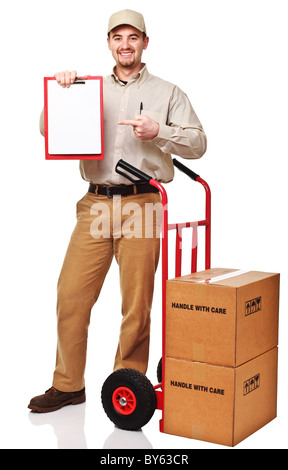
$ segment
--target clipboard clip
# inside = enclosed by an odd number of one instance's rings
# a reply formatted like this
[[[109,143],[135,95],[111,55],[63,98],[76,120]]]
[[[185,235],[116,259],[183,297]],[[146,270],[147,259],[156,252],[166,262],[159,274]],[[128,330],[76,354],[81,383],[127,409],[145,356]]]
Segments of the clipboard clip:
[[[80,84],[78,85],[86,84],[85,79],[80,77],[81,78],[76,77],[75,81],[71,84],[74,85]]]

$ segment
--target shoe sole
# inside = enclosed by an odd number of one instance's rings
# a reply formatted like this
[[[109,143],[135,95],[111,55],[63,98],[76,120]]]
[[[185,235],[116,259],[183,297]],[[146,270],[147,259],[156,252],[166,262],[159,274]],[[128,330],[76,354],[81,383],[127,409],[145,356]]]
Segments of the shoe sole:
[[[86,400],[86,394],[82,396],[73,398],[66,401],[56,406],[47,408],[40,407],[36,405],[30,405],[29,403],[28,407],[31,411],[40,413],[44,413],[56,411],[67,405],[77,405],[85,402]]]

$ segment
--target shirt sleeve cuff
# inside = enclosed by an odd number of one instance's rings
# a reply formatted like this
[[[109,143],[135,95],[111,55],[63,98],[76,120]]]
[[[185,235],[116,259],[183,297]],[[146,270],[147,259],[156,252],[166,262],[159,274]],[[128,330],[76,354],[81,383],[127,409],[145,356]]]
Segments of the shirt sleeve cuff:
[[[151,140],[157,144],[161,144],[161,142],[166,141],[171,139],[171,128],[168,126],[163,124],[159,124],[159,131],[157,136],[153,139]]]

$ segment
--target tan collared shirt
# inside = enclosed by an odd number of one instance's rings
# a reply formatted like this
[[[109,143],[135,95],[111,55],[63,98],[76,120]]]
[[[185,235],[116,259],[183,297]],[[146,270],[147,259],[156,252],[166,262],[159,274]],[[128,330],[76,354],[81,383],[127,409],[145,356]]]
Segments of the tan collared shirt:
[[[201,124],[185,93],[176,86],[150,74],[145,64],[140,72],[131,76],[126,86],[121,82],[114,73],[104,78],[103,96],[104,108],[104,160],[80,160],[80,172],[83,179],[96,184],[112,185],[117,184],[131,184],[128,180],[115,172],[115,166],[119,159],[127,161],[160,182],[168,182],[172,180],[174,175],[174,169],[171,154],[178,155],[184,158],[200,158],[206,152],[206,137]],[[147,116],[158,122],[160,126],[158,136],[152,140],[146,141],[140,141],[135,136],[132,126],[125,126],[117,124],[121,120],[131,120],[140,113],[141,102],[143,106],[142,114]],[[43,113],[40,122],[41,133],[43,133]]]

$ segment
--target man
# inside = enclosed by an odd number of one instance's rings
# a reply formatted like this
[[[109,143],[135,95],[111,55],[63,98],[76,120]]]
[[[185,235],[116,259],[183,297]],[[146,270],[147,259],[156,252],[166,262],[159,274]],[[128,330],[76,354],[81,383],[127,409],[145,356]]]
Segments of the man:
[[[187,158],[199,158],[206,152],[206,137],[201,125],[187,97],[177,86],[151,75],[142,61],[143,51],[147,49],[149,43],[143,15],[128,9],[111,15],[108,28],[108,46],[116,63],[112,74],[104,79],[104,160],[80,160],[80,175],[90,183],[89,192],[77,203],[77,223],[71,238],[58,282],[58,301],[57,305],[58,327],[57,355],[52,387],[43,395],[33,398],[28,406],[32,411],[44,412],[56,410],[67,404],[75,404],[85,402],[85,391],[84,374],[86,358],[87,336],[91,310],[97,299],[114,254],[119,267],[120,283],[122,298],[122,321],[118,346],[113,370],[129,367],[146,373],[149,349],[150,317],[155,273],[157,268],[160,244],[156,220],[145,217],[145,206],[160,203],[160,194],[151,186],[144,183],[133,185],[124,177],[115,172],[115,164],[122,158],[162,183],[172,181],[174,173],[171,153]],[[68,87],[75,81],[77,73],[73,71],[56,73],[55,77],[60,86]],[[101,236],[94,231],[98,204],[108,209],[103,211],[109,220],[102,224]],[[131,235],[131,225],[127,224],[131,204],[135,209],[133,222],[136,230]],[[43,134],[43,116],[42,112],[41,127]]]

